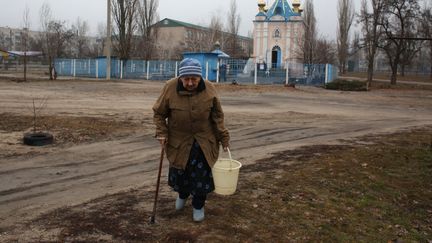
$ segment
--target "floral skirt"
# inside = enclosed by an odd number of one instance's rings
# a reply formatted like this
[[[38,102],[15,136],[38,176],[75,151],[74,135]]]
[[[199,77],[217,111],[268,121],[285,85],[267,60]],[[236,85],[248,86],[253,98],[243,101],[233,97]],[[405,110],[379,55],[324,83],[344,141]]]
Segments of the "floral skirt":
[[[172,187],[174,191],[184,193],[189,193],[193,195],[204,195],[214,191],[214,185],[212,173],[211,169],[207,161],[199,144],[195,140],[191,149],[187,165],[185,170],[179,169],[172,167],[169,168],[168,183],[170,187]]]

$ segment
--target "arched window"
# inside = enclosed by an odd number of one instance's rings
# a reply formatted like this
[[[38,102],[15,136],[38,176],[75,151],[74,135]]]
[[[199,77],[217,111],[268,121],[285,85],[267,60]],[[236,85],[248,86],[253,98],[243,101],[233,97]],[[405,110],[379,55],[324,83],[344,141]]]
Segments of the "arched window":
[[[276,38],[280,38],[281,36],[280,37],[280,33],[279,29],[276,29],[274,33],[274,37]]]

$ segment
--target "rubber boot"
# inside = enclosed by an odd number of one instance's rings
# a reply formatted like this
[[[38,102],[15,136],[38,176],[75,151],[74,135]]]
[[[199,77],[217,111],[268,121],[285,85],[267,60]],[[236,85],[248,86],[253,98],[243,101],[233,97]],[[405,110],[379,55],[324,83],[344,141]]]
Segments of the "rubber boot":
[[[186,199],[182,199],[179,197],[177,197],[175,205],[175,209],[178,210],[180,210],[184,208],[186,201]]]
[[[200,208],[202,209],[197,209],[193,208],[193,219],[195,222],[199,222],[204,220],[205,216],[204,211],[204,207]]]

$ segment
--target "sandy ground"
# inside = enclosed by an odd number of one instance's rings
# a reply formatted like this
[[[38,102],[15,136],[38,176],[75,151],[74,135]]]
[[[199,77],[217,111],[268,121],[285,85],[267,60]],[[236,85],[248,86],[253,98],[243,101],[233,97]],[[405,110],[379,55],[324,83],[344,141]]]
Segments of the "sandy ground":
[[[0,114],[31,115],[32,100],[47,99],[47,106],[41,111],[42,115],[68,117],[75,119],[82,117],[93,117],[138,123],[141,128],[119,138],[73,144],[52,145],[41,148],[29,148],[21,144],[22,132],[0,131],[0,242],[3,232],[10,232],[42,214],[63,207],[81,204],[96,198],[134,188],[153,190],[156,178],[160,147],[153,138],[152,112],[151,108],[163,86],[163,82],[141,81],[89,81],[83,80],[41,81],[18,83],[0,79]],[[226,124],[232,135],[231,146],[233,157],[246,165],[270,157],[272,153],[297,148],[304,145],[329,144],[339,144],[363,135],[388,133],[432,124],[432,91],[418,90],[377,90],[369,92],[349,92],[331,91],[310,87],[291,88],[267,86],[262,87],[218,85],[226,117]],[[142,205],[150,210],[152,205]],[[166,172],[161,180],[166,181]],[[168,171],[165,163],[164,172]]]

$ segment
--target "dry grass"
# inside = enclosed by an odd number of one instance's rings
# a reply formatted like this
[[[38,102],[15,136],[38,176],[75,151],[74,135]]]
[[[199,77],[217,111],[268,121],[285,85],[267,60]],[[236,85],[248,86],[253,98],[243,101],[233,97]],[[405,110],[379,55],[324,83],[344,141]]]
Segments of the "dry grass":
[[[128,135],[132,132],[143,128],[142,124],[141,124],[136,121],[126,119],[121,121],[117,121],[111,118],[83,117],[57,116],[37,116],[37,131],[46,131],[55,134],[56,145],[60,144],[71,143],[76,144],[86,142],[105,140],[119,136]],[[9,113],[0,113],[0,131],[9,132],[26,132],[32,130],[33,116],[29,116],[17,115]]]
[[[432,83],[432,77],[429,75],[424,76],[422,75],[404,75],[406,76],[397,75],[397,80],[401,81],[405,81],[424,82],[428,82]],[[339,76],[345,76],[361,78],[366,79],[367,77],[367,73],[353,72],[352,72],[344,74]],[[384,73],[374,73],[374,79],[384,79],[389,80],[391,76],[390,74]]]
[[[292,151],[285,151],[246,167],[242,168],[237,194],[225,198],[211,193],[206,209],[206,220],[201,224],[192,223],[190,201],[185,210],[176,213],[174,209],[174,195],[165,187],[159,203],[158,223],[154,226],[148,223],[151,210],[142,208],[142,203],[151,204],[153,193],[146,190],[135,190],[101,198],[80,206],[60,209],[43,216],[33,223],[50,232],[58,232],[56,241],[118,241],[139,242],[144,240],[150,242],[338,242],[385,242],[402,240],[408,242],[429,242],[432,237],[432,143],[432,128],[426,128],[382,137],[366,137],[361,140],[368,143],[339,146],[311,146]]]

